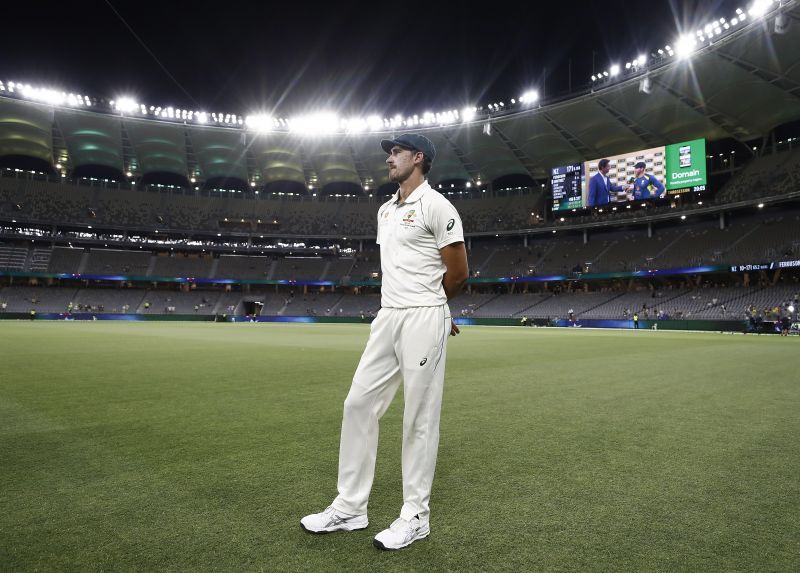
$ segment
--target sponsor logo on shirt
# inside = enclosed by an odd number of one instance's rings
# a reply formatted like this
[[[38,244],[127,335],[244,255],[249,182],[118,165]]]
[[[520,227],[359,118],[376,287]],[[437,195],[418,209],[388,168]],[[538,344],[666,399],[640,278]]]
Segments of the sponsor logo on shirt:
[[[413,225],[415,221],[415,217],[416,213],[414,209],[412,209],[403,214],[402,222],[404,226],[409,226]]]

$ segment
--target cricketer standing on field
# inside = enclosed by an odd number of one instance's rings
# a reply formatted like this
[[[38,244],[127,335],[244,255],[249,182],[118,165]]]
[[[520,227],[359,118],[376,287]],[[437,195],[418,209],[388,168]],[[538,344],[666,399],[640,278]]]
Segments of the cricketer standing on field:
[[[368,527],[367,504],[373,482],[378,442],[379,420],[390,405],[402,381],[404,387],[404,408],[402,454],[403,502],[399,518],[374,538],[374,545],[381,549],[399,549],[430,535],[430,496],[438,449],[440,417],[448,337],[460,332],[451,316],[447,301],[459,293],[469,274],[461,220],[454,206],[430,186],[425,177],[436,155],[435,147],[429,139],[419,134],[404,134],[394,139],[380,141],[388,157],[389,179],[399,184],[399,189],[378,211],[378,243],[380,247],[382,273],[381,308],[371,326],[370,334],[344,405],[339,457],[338,496],[324,512],[306,516],[300,522],[304,530],[315,533],[358,530]]]

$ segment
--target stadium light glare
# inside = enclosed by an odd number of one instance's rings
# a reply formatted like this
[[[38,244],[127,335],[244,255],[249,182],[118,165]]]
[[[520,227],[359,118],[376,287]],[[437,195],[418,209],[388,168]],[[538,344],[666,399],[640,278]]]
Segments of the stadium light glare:
[[[319,113],[301,116],[289,119],[289,128],[291,132],[308,135],[317,135],[335,133],[339,124],[338,116],[330,112],[321,112]]]
[[[468,122],[474,119],[477,109],[473,106],[469,106],[462,109],[461,113],[462,121],[464,122]]]
[[[769,10],[772,4],[771,0],[755,0],[755,1],[748,10],[749,15],[757,18],[765,15]]]
[[[689,34],[682,35],[676,43],[675,50],[679,58],[683,59],[689,57],[694,50],[697,44],[697,40]]]
[[[645,54],[640,54],[635,62],[640,66],[644,66],[647,62],[647,58]]]
[[[114,107],[119,111],[125,113],[129,113],[135,110],[139,105],[132,97],[124,96],[117,99],[114,103]]]
[[[597,78],[594,74],[593,76],[592,74],[591,79],[593,82],[596,81]]]
[[[270,131],[273,126],[273,118],[265,114],[257,114],[255,115],[250,115],[246,117],[246,123],[247,127],[257,132],[263,132]]]
[[[762,209],[764,207],[764,203],[760,203],[756,206],[760,209]]]
[[[539,100],[539,96],[538,91],[534,90],[529,90],[524,93],[520,98],[520,102],[526,104],[530,104],[534,103]]]
[[[360,117],[351,118],[343,120],[343,128],[345,132],[350,133],[361,133],[368,130],[369,126],[368,120]]]

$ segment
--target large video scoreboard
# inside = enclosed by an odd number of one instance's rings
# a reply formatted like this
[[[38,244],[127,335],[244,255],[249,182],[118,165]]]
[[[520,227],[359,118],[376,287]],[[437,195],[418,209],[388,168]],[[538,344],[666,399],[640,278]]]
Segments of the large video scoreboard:
[[[666,198],[685,193],[703,193],[707,191],[706,151],[704,138],[663,146],[607,156],[610,168],[607,175],[610,186],[608,197],[602,204],[617,204],[637,200],[643,195],[646,201]],[[599,159],[553,168],[551,172],[551,184],[553,195],[553,211],[559,211],[590,208],[597,206],[589,196],[590,179],[598,173]],[[637,163],[645,163],[644,173],[638,184],[643,182],[647,192],[633,193]],[[653,185],[653,178],[661,185]]]

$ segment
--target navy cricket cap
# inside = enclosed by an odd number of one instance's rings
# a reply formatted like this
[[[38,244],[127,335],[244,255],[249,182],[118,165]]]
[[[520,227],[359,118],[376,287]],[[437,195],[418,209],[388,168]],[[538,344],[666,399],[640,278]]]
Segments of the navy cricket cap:
[[[636,168],[642,168],[642,169],[646,168],[646,166],[645,162],[640,162],[642,161],[638,162],[633,166]]]
[[[393,146],[398,146],[415,151],[421,151],[431,162],[435,159],[436,151],[433,142],[426,137],[418,134],[403,134],[393,139],[385,139],[381,140],[381,147],[386,153],[390,153]]]

